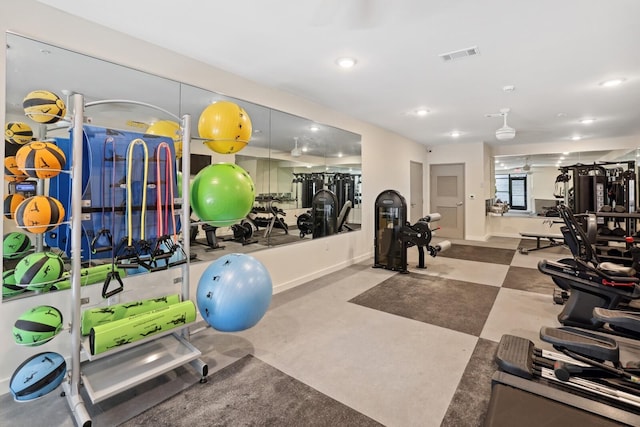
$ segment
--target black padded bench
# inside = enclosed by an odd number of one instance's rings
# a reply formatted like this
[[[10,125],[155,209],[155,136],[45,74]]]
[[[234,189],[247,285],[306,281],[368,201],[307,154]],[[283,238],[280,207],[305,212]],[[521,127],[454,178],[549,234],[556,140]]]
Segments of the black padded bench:
[[[518,250],[521,254],[527,254],[534,251],[545,249],[558,246],[562,246],[564,243],[564,236],[560,234],[549,234],[527,233],[520,233],[521,237],[528,238],[536,238],[536,248],[530,248],[519,247]],[[541,246],[541,240],[544,239],[549,241],[548,245]]]

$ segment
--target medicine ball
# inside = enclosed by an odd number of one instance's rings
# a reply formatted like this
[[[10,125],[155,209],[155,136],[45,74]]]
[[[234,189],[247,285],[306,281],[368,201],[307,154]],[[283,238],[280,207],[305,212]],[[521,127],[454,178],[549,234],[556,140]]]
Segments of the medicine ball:
[[[26,288],[16,285],[15,276],[15,270],[13,269],[3,271],[3,278],[2,297],[9,297],[25,292]]]
[[[17,193],[13,194],[9,194],[4,197],[4,209],[3,207],[4,216],[8,219],[14,219],[14,214],[18,206],[21,202],[25,200],[24,195]]]
[[[16,154],[16,160],[17,166],[22,172],[31,177],[47,179],[57,176],[64,167],[66,163],[66,158],[64,152],[56,145],[50,142],[34,141],[20,148]]]
[[[36,122],[48,124],[55,123],[65,116],[66,112],[66,107],[64,102],[55,93],[44,90],[38,90],[30,92],[24,99],[23,102],[24,114]]]
[[[11,182],[15,182],[25,180],[27,177],[22,170],[19,169],[15,156],[9,156],[4,159],[4,180]]]
[[[26,251],[30,250],[31,246],[31,242],[29,238],[26,234],[19,232],[11,232],[4,235],[3,240],[3,258],[8,259],[15,259],[21,257]]]
[[[33,132],[30,126],[23,122],[8,122],[5,126],[5,141],[11,144],[23,145],[31,141],[33,136]]]
[[[17,285],[26,287],[30,290],[48,290],[53,283],[61,278],[64,271],[64,263],[60,256],[51,252],[39,252],[28,255],[19,261],[15,269],[15,279]]]
[[[60,311],[56,307],[45,305],[41,305],[33,308],[23,313],[16,321],[12,331],[16,344],[27,346],[39,346],[49,341],[53,338],[61,331],[63,323],[63,317]]]
[[[54,229],[61,223],[65,215],[65,211],[62,205],[57,199],[47,196],[34,196],[26,199],[18,205],[14,215],[15,221],[18,226],[36,234],[41,234]]]
[[[58,353],[50,352],[44,352],[35,355],[23,362],[14,372],[10,381],[10,390],[13,396],[16,401],[27,401],[39,398],[54,390],[61,384],[65,377],[66,373],[66,363],[64,357]]]

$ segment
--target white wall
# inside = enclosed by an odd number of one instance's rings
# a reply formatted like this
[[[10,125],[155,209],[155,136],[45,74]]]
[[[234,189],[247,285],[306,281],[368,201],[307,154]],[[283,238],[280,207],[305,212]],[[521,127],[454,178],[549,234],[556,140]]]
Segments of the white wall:
[[[3,0],[0,27],[2,34],[9,31],[49,43],[213,91],[284,111],[362,135],[363,191],[362,231],[256,252],[251,254],[264,263],[271,275],[277,293],[371,256],[373,249],[373,206],[375,198],[382,190],[393,188],[405,195],[409,195],[409,160],[426,162],[424,147],[401,137],[281,91],[265,87],[166,50],[112,31],[71,16],[32,0]],[[3,350],[3,362],[0,366],[0,393],[8,392],[7,383],[15,368],[26,358],[34,353],[34,349],[19,347],[13,342],[11,330],[14,321],[21,313],[34,306],[47,303],[55,306],[62,311],[67,325],[70,320],[70,292],[59,292],[3,303],[0,327],[0,346]],[[174,285],[160,286],[154,274],[124,281],[128,292],[123,298],[132,299],[163,294],[176,289]],[[69,335],[65,333],[38,349],[54,351],[69,356]],[[5,100],[5,83],[6,51],[0,49],[0,99]],[[199,275],[206,264],[202,263],[192,266],[191,287],[195,287]],[[100,301],[98,285],[83,290],[91,297],[92,305]],[[0,118],[5,116],[5,103],[0,101]],[[169,284],[171,279],[165,275]]]
[[[426,175],[428,182],[429,167],[433,164],[448,164],[461,163],[465,165],[465,239],[472,240],[486,240],[488,236],[485,221],[485,197],[493,187],[490,164],[491,158],[491,149],[483,142],[476,143],[441,145],[431,147],[428,156],[427,171]],[[429,183],[424,187],[429,189]],[[429,203],[428,197],[425,202]]]

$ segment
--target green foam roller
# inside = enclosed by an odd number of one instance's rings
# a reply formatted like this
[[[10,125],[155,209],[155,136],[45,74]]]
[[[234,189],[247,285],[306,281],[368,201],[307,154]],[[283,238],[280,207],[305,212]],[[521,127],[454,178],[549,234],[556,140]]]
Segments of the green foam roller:
[[[171,305],[180,303],[180,294],[167,295],[167,296],[111,305],[106,307],[94,308],[85,310],[82,315],[81,330],[82,335],[88,335],[93,327],[127,318],[131,316],[162,308]]]
[[[108,274],[113,271],[113,267],[110,263],[105,265],[100,265],[86,268],[82,268],[80,274],[81,286],[99,283],[104,283]],[[71,280],[69,271],[62,274],[64,279],[51,285],[51,290],[56,290],[71,289]],[[119,273],[121,278],[126,276],[126,270],[116,267],[115,271]]]
[[[127,344],[144,339],[162,332],[181,327],[196,320],[196,308],[191,300],[182,302],[144,313],[139,314],[93,327],[90,331],[89,338],[91,355],[96,355]]]

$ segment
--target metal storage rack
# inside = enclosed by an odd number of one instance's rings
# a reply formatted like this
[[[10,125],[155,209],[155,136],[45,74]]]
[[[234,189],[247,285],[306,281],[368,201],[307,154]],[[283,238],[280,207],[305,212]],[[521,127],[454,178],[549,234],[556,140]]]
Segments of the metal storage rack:
[[[201,352],[189,342],[189,324],[170,331],[163,335],[157,335],[96,356],[91,356],[89,351],[83,352],[83,342],[81,334],[81,258],[80,253],[81,243],[82,179],[72,179],[71,215],[71,288],[73,305],[71,311],[71,367],[66,380],[62,383],[64,393],[77,425],[85,427],[91,426],[92,422],[80,393],[80,382],[84,386],[90,399],[95,403],[108,398],[155,377],[185,364],[190,363],[202,376],[204,382],[209,370],[207,364],[200,360]],[[83,149],[83,128],[85,107],[111,103],[130,103],[144,106],[158,110],[176,119],[181,125],[183,146],[182,171],[190,171],[190,144],[191,118],[188,114],[180,117],[153,105],[127,100],[107,100],[84,104],[84,98],[80,93],[72,96],[73,110],[73,128],[71,177],[77,172],[82,173]],[[187,262],[181,266],[182,272],[181,296],[183,301],[189,298],[189,262],[187,254]],[[189,197],[185,197],[182,204],[181,220],[182,224],[189,224]],[[189,179],[184,179],[182,183],[182,195],[189,195]],[[189,237],[183,239],[183,249],[186,254],[190,253]],[[88,361],[82,362],[82,354],[87,356]]]

